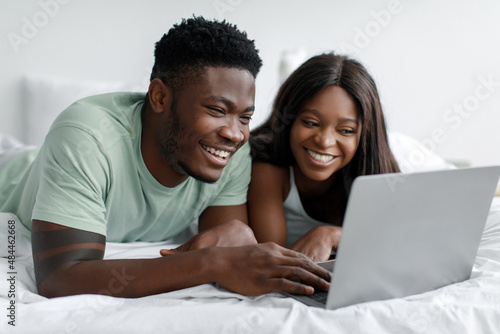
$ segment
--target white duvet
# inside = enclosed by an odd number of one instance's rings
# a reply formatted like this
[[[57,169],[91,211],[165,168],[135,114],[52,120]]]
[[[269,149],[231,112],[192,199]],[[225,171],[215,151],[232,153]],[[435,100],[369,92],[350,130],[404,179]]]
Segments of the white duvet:
[[[128,299],[94,295],[84,295],[47,299],[36,294],[32,264],[29,234],[19,222],[15,228],[16,261],[9,263],[8,254],[8,220],[18,220],[13,214],[0,213],[0,306],[0,333],[328,333],[500,333],[500,198],[494,198],[475,263],[471,279],[433,291],[405,298],[366,303],[331,311],[306,306],[292,299],[275,294],[249,298],[223,290],[208,284],[173,292],[135,299]],[[119,244],[107,243],[106,258],[137,258],[158,256],[158,251],[169,243],[147,243]]]

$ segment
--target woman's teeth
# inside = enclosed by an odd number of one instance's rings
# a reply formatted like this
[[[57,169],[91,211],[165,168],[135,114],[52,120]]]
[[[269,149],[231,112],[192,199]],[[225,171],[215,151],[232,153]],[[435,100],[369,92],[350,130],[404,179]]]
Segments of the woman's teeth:
[[[321,162],[326,162],[331,161],[334,157],[335,156],[327,155],[322,155],[307,149],[308,154],[315,160]]]
[[[223,158],[227,158],[225,157],[229,156],[230,152],[222,150],[217,150],[214,148],[210,148],[204,145],[201,147],[210,153],[217,156]]]

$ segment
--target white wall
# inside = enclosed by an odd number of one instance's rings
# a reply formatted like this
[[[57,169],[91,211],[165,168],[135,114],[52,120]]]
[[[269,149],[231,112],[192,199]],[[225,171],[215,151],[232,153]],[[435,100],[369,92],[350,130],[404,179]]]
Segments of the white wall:
[[[316,0],[207,0],[176,1],[170,0],[129,1],[119,0],[0,0],[0,131],[24,139],[22,79],[25,74],[50,75],[84,80],[91,79],[134,82],[143,86],[153,63],[153,44],[175,23],[194,14],[211,18],[226,19],[247,32],[255,41],[265,64],[257,81],[257,113],[252,124],[257,125],[265,118],[277,88],[279,60],[283,50],[303,48],[312,53],[332,49],[348,52],[360,59],[373,74],[379,86],[390,129],[406,133],[424,142],[428,147],[447,159],[469,161],[474,165],[500,164],[500,2],[493,0],[474,1],[456,0],[384,0],[338,1]],[[415,154],[413,163],[418,163],[419,155]],[[35,23],[35,30],[26,28]]]

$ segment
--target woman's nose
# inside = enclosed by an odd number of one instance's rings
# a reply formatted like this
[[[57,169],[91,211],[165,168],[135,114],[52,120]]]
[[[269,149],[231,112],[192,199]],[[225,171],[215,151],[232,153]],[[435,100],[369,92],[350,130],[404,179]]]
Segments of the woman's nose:
[[[337,143],[336,133],[327,129],[320,131],[317,135],[316,133],[315,140],[316,144],[321,147],[326,148],[333,146]]]

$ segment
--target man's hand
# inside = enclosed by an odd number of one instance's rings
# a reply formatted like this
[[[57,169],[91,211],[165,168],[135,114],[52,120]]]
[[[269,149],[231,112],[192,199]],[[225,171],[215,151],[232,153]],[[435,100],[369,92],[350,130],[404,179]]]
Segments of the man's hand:
[[[203,247],[207,242],[228,246],[223,239],[219,240],[210,233],[204,233],[189,246],[203,249],[183,252],[170,256],[148,259],[127,259],[103,260],[105,241],[105,237],[96,233],[79,230],[48,222],[33,220],[32,240],[37,287],[40,294],[47,297],[55,297],[79,294],[105,294],[120,297],[129,297],[134,298],[176,290],[207,283],[217,283],[223,288],[246,295],[256,295],[271,292],[285,292],[301,294],[310,294],[316,289],[328,290],[329,273],[312,262],[305,256],[272,243],[264,244],[255,244],[237,247]],[[235,233],[247,230],[241,229],[230,229]],[[236,240],[245,240],[255,243],[255,238],[243,239]]]
[[[249,245],[258,243],[257,242],[251,229],[244,223],[238,220],[233,220],[226,223],[215,226],[193,237],[186,243],[174,249],[164,249],[160,250],[160,255],[164,256],[213,246],[222,247],[231,247]]]
[[[313,262],[302,254],[290,250],[273,243],[267,243],[240,247],[224,248],[212,248],[213,255],[210,262],[215,273],[215,281],[223,288],[245,295],[257,295],[274,292],[284,292],[296,294],[312,294],[316,289],[327,291],[330,285],[330,273]]]
[[[332,249],[336,250],[340,241],[342,231],[342,227],[332,226],[320,226],[312,229],[289,247],[289,248],[305,255],[315,262],[325,261],[329,259]]]

